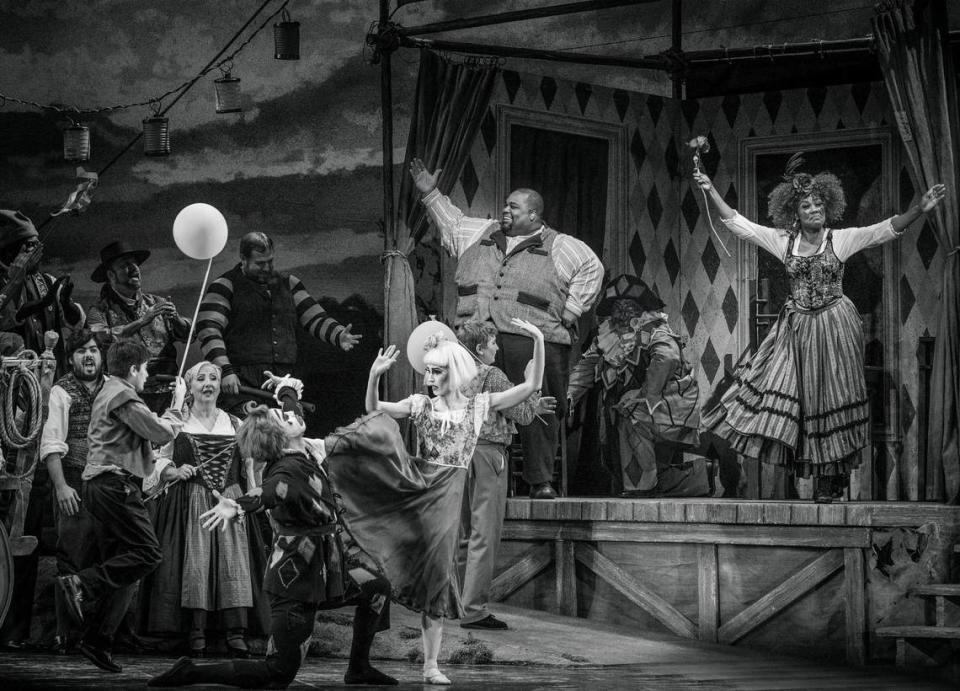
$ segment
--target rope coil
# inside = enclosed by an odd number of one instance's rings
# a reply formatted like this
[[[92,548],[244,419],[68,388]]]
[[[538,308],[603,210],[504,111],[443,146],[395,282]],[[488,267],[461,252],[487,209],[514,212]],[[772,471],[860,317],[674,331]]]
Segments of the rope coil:
[[[3,406],[0,418],[0,438],[8,448],[22,449],[35,440],[39,434],[43,422],[41,386],[37,375],[30,366],[23,363],[5,370],[2,379],[2,398]],[[22,405],[22,419],[19,426],[17,420],[18,403]]]

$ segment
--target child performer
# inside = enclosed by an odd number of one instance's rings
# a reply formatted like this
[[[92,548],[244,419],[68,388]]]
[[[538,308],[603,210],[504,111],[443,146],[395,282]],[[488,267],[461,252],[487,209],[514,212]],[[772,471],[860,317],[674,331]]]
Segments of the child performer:
[[[394,585],[393,598],[405,606],[420,613],[424,652],[423,683],[445,685],[451,682],[438,668],[443,617],[459,618],[461,609],[455,561],[466,472],[488,411],[516,406],[540,388],[544,364],[544,335],[531,323],[514,318],[512,325],[530,334],[534,341],[533,360],[524,382],[505,391],[465,395],[463,389],[474,380],[478,371],[468,350],[438,334],[426,341],[424,384],[433,391],[433,398],[418,393],[398,402],[381,402],[378,393],[379,378],[396,362],[399,353],[393,344],[380,351],[370,370],[366,400],[367,410],[373,413],[327,437],[328,467],[345,506],[344,521],[353,536],[379,563]],[[423,458],[411,458],[405,453],[397,424],[389,419],[410,417],[419,434]]]
[[[267,388],[274,388],[283,411],[261,407],[253,409],[238,431],[238,444],[242,457],[266,462],[262,485],[235,500],[213,492],[219,503],[201,516],[205,528],[212,530],[252,512],[269,509],[274,531],[274,547],[264,580],[264,589],[270,597],[271,621],[267,657],[262,660],[237,660],[215,664],[196,665],[189,657],[181,657],[170,670],[150,680],[148,686],[165,687],[198,684],[217,684],[251,688],[286,688],[293,681],[303,661],[314,626],[316,611],[356,604],[350,661],[344,679],[345,684],[396,685],[397,681],[369,665],[369,650],[376,633],[389,627],[389,582],[360,561],[360,556],[346,551],[341,541],[338,509],[333,488],[322,464],[324,443],[304,438],[305,424],[298,400],[303,383],[288,377],[280,378],[268,373]]]

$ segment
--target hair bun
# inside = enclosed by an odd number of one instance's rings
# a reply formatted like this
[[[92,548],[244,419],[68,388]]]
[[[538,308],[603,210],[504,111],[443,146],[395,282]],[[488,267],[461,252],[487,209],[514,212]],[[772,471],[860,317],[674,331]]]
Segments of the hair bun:
[[[439,346],[441,342],[448,340],[445,333],[438,331],[426,337],[423,344],[424,351],[428,351]]]

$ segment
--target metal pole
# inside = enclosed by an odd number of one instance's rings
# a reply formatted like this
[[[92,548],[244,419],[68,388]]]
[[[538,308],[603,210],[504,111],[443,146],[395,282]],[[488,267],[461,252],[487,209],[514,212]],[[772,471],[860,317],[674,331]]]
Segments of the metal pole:
[[[682,0],[672,0],[672,50],[675,55],[682,55]],[[680,69],[675,69],[671,75],[673,86],[673,97],[677,99],[684,99],[684,75]]]
[[[385,251],[396,250],[397,242],[395,234],[393,179],[393,135],[392,102],[391,53],[384,49],[381,53],[381,79],[382,139],[382,152],[383,220]],[[380,32],[388,26],[390,12],[390,0],[380,0]]]
[[[548,18],[568,14],[655,2],[659,0],[590,0],[546,7],[525,9],[484,16],[456,19],[414,27],[400,28],[399,32],[401,36],[410,36],[458,30],[542,18]]]

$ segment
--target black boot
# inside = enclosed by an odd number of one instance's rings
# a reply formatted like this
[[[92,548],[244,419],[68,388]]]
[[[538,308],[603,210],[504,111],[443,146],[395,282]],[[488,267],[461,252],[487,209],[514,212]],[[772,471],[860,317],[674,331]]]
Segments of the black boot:
[[[397,685],[398,681],[371,666],[369,660],[369,651],[376,633],[380,617],[380,613],[364,606],[358,606],[356,610],[353,628],[353,635],[348,668],[344,676],[344,683],[348,685]]]

